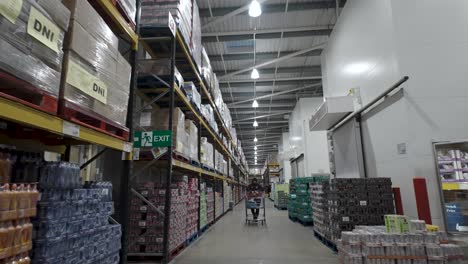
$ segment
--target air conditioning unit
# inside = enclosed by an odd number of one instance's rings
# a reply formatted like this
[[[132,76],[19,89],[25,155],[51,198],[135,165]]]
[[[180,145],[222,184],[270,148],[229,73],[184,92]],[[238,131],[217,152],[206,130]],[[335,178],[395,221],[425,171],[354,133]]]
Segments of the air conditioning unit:
[[[353,97],[349,96],[343,96],[339,97],[327,97],[324,102],[319,108],[316,113],[312,116],[309,122],[309,127],[310,131],[321,131],[328,130],[339,121],[347,115],[354,111]]]

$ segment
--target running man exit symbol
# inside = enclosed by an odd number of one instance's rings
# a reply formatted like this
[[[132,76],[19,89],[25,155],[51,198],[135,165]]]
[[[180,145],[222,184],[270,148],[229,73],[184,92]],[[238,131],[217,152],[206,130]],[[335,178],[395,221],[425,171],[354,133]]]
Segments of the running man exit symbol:
[[[142,142],[141,146],[144,147],[152,147],[153,145],[153,132],[143,132],[142,135],[141,140],[142,138]]]
[[[170,130],[160,130],[156,131],[139,131],[135,132],[134,139],[134,146],[135,148],[148,147],[166,147],[171,146],[172,142],[172,131]]]

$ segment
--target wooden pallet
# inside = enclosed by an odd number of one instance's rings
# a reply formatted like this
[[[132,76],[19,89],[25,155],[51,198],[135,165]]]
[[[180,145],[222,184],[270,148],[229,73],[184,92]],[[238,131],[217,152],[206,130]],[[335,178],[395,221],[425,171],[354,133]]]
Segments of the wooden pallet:
[[[336,253],[338,252],[338,249],[336,243],[335,243],[330,240],[326,238],[321,234],[318,232],[314,230],[314,236],[319,240],[326,246]]]
[[[187,238],[186,245],[187,246],[188,246],[194,242],[198,239],[199,235],[197,232],[196,234],[192,235],[188,240]]]
[[[8,99],[28,106],[41,111],[52,114],[57,114],[58,106],[58,98],[38,88],[26,81],[20,79],[4,71],[0,70],[0,96]]]
[[[123,126],[117,124],[87,109],[81,107],[65,100],[61,100],[60,103],[59,115],[63,118],[83,126],[85,126],[116,138],[127,141],[129,140],[129,129]]]
[[[291,221],[299,223],[303,225],[304,226],[313,226],[313,221],[307,222],[300,219],[301,218],[293,217],[289,216],[289,218]]]

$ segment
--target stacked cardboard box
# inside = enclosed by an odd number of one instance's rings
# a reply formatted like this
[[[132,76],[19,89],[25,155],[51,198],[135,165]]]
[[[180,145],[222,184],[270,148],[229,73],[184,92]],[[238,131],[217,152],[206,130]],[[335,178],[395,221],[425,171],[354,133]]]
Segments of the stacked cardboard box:
[[[206,137],[202,137],[201,140],[201,163],[210,168],[214,168],[213,153],[213,146],[212,144],[208,142]]]
[[[447,234],[444,232],[428,232],[425,230],[409,231],[402,234],[393,234],[385,231],[386,226],[357,226],[354,230],[342,233],[342,239],[338,241],[339,256],[342,263],[363,264],[428,264],[462,263],[463,259],[463,252],[460,247],[452,244],[447,244]]]
[[[282,209],[286,209],[288,205],[289,193],[289,184],[275,184],[274,187],[274,194],[273,192],[274,198],[273,197],[274,202],[274,205],[278,208]]]
[[[329,181],[323,181],[321,182],[315,182],[310,184],[310,188],[311,204],[313,212],[312,214],[314,223],[314,231],[318,233],[324,237],[330,240],[329,215],[328,208],[327,191],[329,188]]]
[[[228,211],[230,207],[229,208],[229,204],[232,199],[232,189],[230,185],[225,181],[223,181],[223,191],[224,195],[223,199],[224,203],[224,212]]]
[[[130,252],[142,252],[161,253],[163,249],[163,240],[164,218],[160,213],[153,210],[139,198],[134,196],[131,201],[130,227],[129,242],[132,246],[129,249]],[[171,251],[186,242],[186,239],[188,185],[188,178],[186,176],[175,179],[171,187],[171,199],[169,237],[169,247]],[[144,196],[162,212],[164,212],[165,202],[165,189],[163,184],[155,184],[151,182],[142,183],[137,186],[137,190]]]
[[[180,30],[183,38],[188,46],[190,43],[192,27],[192,0],[166,0],[162,1],[158,0],[141,0],[141,12],[140,25],[142,28],[163,27],[168,28],[169,18],[168,14],[170,13],[174,19]]]
[[[63,78],[61,98],[63,107],[83,110],[121,126],[125,126],[129,92],[131,67],[124,57],[119,52],[118,39],[100,16],[87,1],[73,0],[64,0],[63,2],[72,13],[64,48],[65,52]]]
[[[198,233],[198,223],[199,205],[199,201],[198,180],[197,178],[189,178],[188,185],[188,189],[187,210],[187,214],[186,221],[187,219],[186,230],[186,238],[189,239],[193,236]]]
[[[299,220],[304,223],[312,223],[312,208],[310,204],[309,183],[314,181],[313,177],[305,177],[303,178],[297,178],[291,179],[289,184],[290,190],[289,192],[290,196],[288,203],[288,212],[290,218]]]
[[[206,190],[207,209],[207,219],[208,223],[212,223],[214,220],[214,205],[215,199],[214,195],[213,190],[211,187],[207,187]]]
[[[384,215],[394,213],[393,195],[391,185],[391,178],[336,178],[331,180],[330,187],[327,194],[328,199],[330,230],[330,239],[334,241],[339,239],[342,231],[351,231],[357,225],[380,225],[384,224]]]
[[[185,82],[183,88],[189,99],[192,103],[196,107],[198,111],[201,111],[201,96],[193,82]]]
[[[26,0],[22,1],[14,1],[19,3],[18,13],[12,12],[0,12],[0,54],[0,70],[5,72],[32,85],[34,89],[23,90],[23,87],[19,87],[15,82],[9,83],[6,78],[2,80],[2,84],[3,88],[10,88],[11,85],[13,89],[2,89],[3,92],[22,98],[24,95],[29,96],[33,94],[40,94],[44,93],[50,95],[56,101],[59,95],[63,53],[62,49],[64,40],[65,33],[68,27],[70,14],[67,8],[59,2],[52,0]],[[48,107],[48,111],[55,113],[57,112],[57,101]]]
[[[186,119],[185,122],[185,127],[187,138],[187,148],[185,152],[191,159],[197,161],[199,160],[198,155],[198,129],[194,122],[191,120]]]
[[[172,76],[171,73],[171,69],[172,61],[169,59],[146,59],[138,61],[138,79],[140,88],[156,88],[154,87],[162,88],[166,87],[170,82]],[[174,76],[174,81],[177,86],[183,89],[184,84],[184,80],[177,67],[175,67]],[[156,78],[154,78],[154,74],[164,81],[162,82]]]
[[[200,219],[200,228],[204,228],[208,223],[207,214],[207,207],[206,190],[204,189],[203,188],[200,192],[200,213],[199,211]]]
[[[215,205],[215,217],[216,219],[220,217],[223,213],[224,211],[224,207],[223,196],[221,192],[215,192],[215,200],[216,198]]]

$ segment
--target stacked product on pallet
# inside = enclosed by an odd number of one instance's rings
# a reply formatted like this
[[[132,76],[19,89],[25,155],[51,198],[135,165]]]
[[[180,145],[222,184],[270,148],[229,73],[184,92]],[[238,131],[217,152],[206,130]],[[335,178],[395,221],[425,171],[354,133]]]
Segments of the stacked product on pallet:
[[[187,95],[187,96],[190,101],[195,107],[198,111],[201,111],[201,96],[193,82],[185,82],[183,88],[183,89]]]
[[[206,188],[206,184],[204,183],[203,182],[200,186],[200,207],[199,211],[200,223],[200,229],[202,229],[208,224],[207,211],[207,205]]]
[[[224,212],[224,207],[223,209],[224,204],[223,200],[223,196],[221,192],[215,192],[215,200],[216,198],[215,205],[215,219],[218,219]]]
[[[329,223],[328,202],[327,197],[329,186],[329,181],[323,180],[325,181],[311,183],[309,186],[311,200],[312,212],[313,210],[312,216],[314,224],[314,231],[323,237],[330,239],[329,227]]]
[[[197,3],[197,1],[192,1],[193,4],[192,9],[192,18],[190,42],[190,51],[197,67],[199,72],[201,72],[202,58],[201,59],[202,53],[202,39],[201,20]]]
[[[189,158],[197,163],[198,163],[199,160],[198,155],[198,129],[194,122],[192,120],[186,119],[185,122],[185,130],[187,141],[187,148],[184,153],[187,153]]]
[[[341,240],[338,243],[339,257],[342,263],[363,264],[392,264],[396,263],[411,264],[424,264],[428,263],[433,264],[462,263],[463,259],[463,251],[459,246],[448,243],[446,232],[427,232],[424,220],[408,221],[406,218],[406,227],[404,233],[401,228],[393,229],[391,233],[388,226],[358,226],[352,231],[343,232]],[[412,228],[409,226],[419,226],[419,228]],[[402,215],[395,218],[401,220]]]
[[[172,136],[172,141],[174,150],[180,154],[184,154],[188,158],[189,149],[187,139],[187,135],[185,121],[185,116],[180,108],[176,107],[173,111]],[[146,131],[164,130],[168,130],[169,126],[169,108],[163,108],[159,109],[154,107],[154,108],[143,111],[140,116],[140,126]],[[150,135],[150,139],[145,142],[141,142],[141,147],[152,147],[152,140]],[[135,137],[135,140],[140,140],[140,137]],[[195,128],[191,127],[190,129],[192,130]]]
[[[89,122],[90,119],[98,120],[114,127],[114,129],[105,129],[111,131],[118,128],[121,132],[117,135],[128,137],[128,129],[125,128],[130,84],[131,67],[124,57],[119,53],[119,40],[105,22],[87,1],[75,0],[64,0],[63,2],[71,12],[71,18],[65,43],[64,67],[60,107],[60,112],[65,118],[76,119],[89,125],[96,126],[95,122]]]
[[[390,178],[336,178],[331,180],[327,196],[329,209],[330,238],[333,242],[339,239],[342,231],[352,231],[356,225],[380,225],[384,224],[384,215],[394,213],[393,193],[391,187],[392,183]]]
[[[191,29],[192,21],[192,0],[169,0],[165,1],[153,0],[144,0],[141,4],[141,10],[140,25],[142,30],[145,30],[155,28],[167,28],[169,23],[169,18],[168,14],[170,13],[178,26],[186,45],[190,44],[191,35],[192,27]]]
[[[214,214],[214,210],[215,210],[214,206],[215,200],[213,189],[212,187],[207,187],[206,190],[207,211],[207,222],[209,223],[213,223],[215,215]]]
[[[201,113],[202,115],[217,135],[219,131],[217,124],[216,120],[215,122],[214,112],[212,106],[209,104],[202,104],[201,107]]]
[[[160,212],[164,213],[165,205],[165,196],[166,192],[164,184],[155,184],[151,182],[142,183],[137,186],[137,190],[149,201],[161,211],[159,212],[155,211],[152,207],[149,206],[138,197],[134,196],[131,201],[131,205],[129,243],[129,252],[134,253],[144,252],[145,253],[163,253],[163,247],[164,218]],[[185,243],[186,239],[188,179],[186,175],[175,179],[171,185],[171,199],[169,236],[169,250],[172,252]]]
[[[119,253],[121,246],[121,225],[110,225],[108,221],[109,217],[113,212],[112,191],[112,184],[108,182],[100,182],[86,183],[83,188],[80,181],[80,171],[79,166],[63,162],[45,163],[41,171],[39,185],[42,191],[41,199],[38,205],[38,212],[34,224],[35,233],[33,255],[33,263],[119,263]]]
[[[53,114],[57,113],[63,54],[62,50],[65,33],[68,27],[70,13],[64,5],[54,0],[37,1],[33,0],[18,1],[17,10],[9,11],[7,3],[6,11],[0,13],[0,46],[1,50],[0,57],[0,75],[2,82],[0,93],[12,96],[39,109]],[[41,23],[47,24],[50,28],[45,31],[47,34],[44,38]]]
[[[274,205],[279,209],[287,209],[288,207],[289,188],[289,184],[275,184],[274,197]]]
[[[199,200],[198,200],[200,195],[198,189],[198,178],[189,178],[188,183],[188,190],[187,209],[186,240],[190,239],[198,233],[198,224],[199,204]]]
[[[172,64],[170,59],[146,59],[138,62],[138,88],[167,88],[167,84],[171,82],[170,81],[172,76],[171,69]],[[174,82],[179,88],[183,89],[185,83],[183,78],[176,66],[174,72]],[[158,76],[160,78],[155,78],[154,75]]]
[[[209,87],[206,88],[211,89],[211,86],[213,78],[213,70],[211,65],[210,60],[205,48],[203,46],[201,56],[201,70],[200,72],[203,78],[208,85]]]
[[[228,211],[230,207],[229,204],[232,199],[232,191],[231,186],[226,182],[228,181],[223,181],[223,194],[224,194],[223,198],[224,204],[223,203],[224,208],[224,212],[226,212]]]
[[[202,137],[201,140],[201,151],[200,149],[201,155],[201,162],[204,167],[210,169],[214,169],[213,152],[213,145],[210,143],[209,143],[207,138],[206,137]]]
[[[314,177],[305,177],[303,178],[297,178],[291,179],[289,184],[290,190],[290,197],[288,203],[288,212],[290,219],[295,221],[299,221],[304,224],[308,224],[312,223],[312,209],[310,204],[309,183],[314,181]]]

